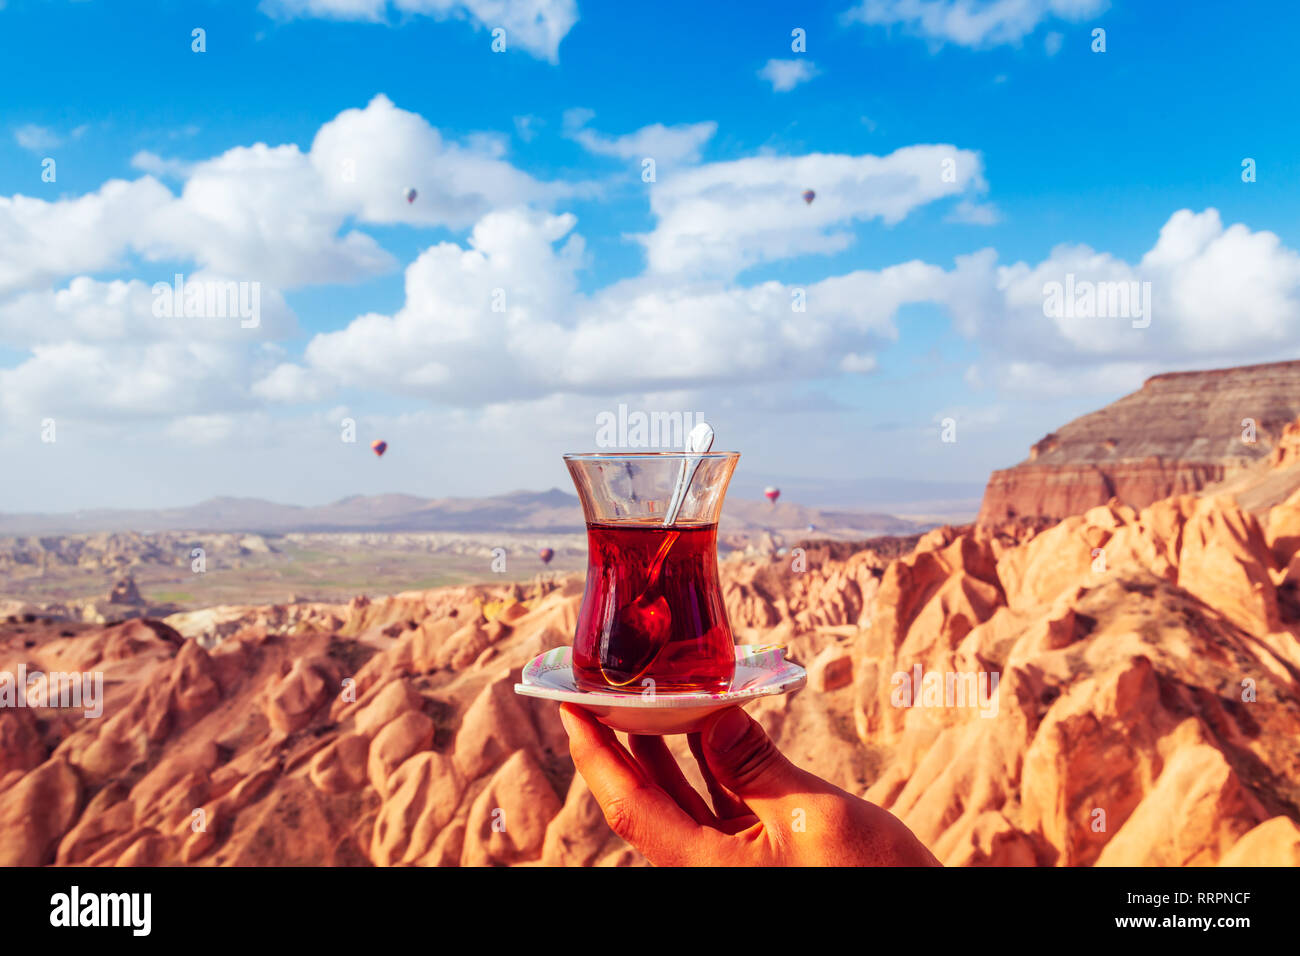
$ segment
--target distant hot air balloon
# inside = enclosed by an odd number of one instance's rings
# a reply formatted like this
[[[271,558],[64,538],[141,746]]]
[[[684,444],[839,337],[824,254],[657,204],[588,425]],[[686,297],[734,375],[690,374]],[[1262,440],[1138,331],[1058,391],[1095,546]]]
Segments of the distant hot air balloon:
[[[412,204],[418,196],[417,190],[413,187],[408,187],[405,192],[405,197],[408,204]]]
[[[376,456],[382,456],[388,447],[386,441],[381,440],[377,440],[372,442],[370,447]]]
[[[539,549],[538,555],[544,564],[549,564],[554,556],[554,549],[547,547]]]
[[[780,494],[780,490],[777,488],[769,485],[764,491],[764,496],[774,505]]]
[[[811,523],[807,525],[806,530],[807,532],[811,533],[816,531],[816,525]]]
[[[806,204],[811,204],[815,198],[815,191],[811,189],[807,189],[802,192],[802,197]]]

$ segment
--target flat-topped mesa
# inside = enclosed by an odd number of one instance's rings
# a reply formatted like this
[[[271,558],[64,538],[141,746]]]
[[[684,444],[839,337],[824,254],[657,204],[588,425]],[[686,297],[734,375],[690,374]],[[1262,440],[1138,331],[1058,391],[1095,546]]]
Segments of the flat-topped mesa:
[[[1061,519],[1105,503],[1113,497],[1138,508],[1175,494],[1194,493],[1268,457],[1288,424],[1300,417],[1300,360],[1214,370],[1161,374],[1148,379],[1141,389],[1100,410],[1074,420],[1033,445],[1027,460],[1012,468],[992,472],[977,521],[983,525],[1018,519]]]

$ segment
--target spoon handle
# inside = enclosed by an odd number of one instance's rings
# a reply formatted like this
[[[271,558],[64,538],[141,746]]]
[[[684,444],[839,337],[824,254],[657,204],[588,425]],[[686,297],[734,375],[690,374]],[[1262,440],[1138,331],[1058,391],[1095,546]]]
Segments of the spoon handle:
[[[679,532],[671,531],[666,536],[648,570],[647,582],[641,593],[643,595],[656,584],[665,558],[678,536]]]
[[[680,466],[679,475],[674,488],[673,495],[665,512],[663,527],[670,527],[676,520],[683,504],[690,482],[699,463],[698,457],[692,467],[688,460],[683,460]],[[688,478],[688,467],[690,467],[690,477]]]
[[[702,456],[711,449],[714,439],[713,429],[706,423],[700,421],[686,439],[686,452],[690,456],[682,460],[672,497],[665,513],[663,527],[670,527],[676,521],[691,483],[702,461]]]

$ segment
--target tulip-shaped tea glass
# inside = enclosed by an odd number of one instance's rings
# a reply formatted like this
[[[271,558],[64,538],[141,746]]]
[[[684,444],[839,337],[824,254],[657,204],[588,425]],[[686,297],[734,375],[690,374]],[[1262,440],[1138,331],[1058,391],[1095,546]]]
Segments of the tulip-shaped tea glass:
[[[572,662],[575,681],[584,690],[608,692],[612,689],[640,693],[722,692],[729,688],[735,672],[734,640],[722,597],[717,564],[717,525],[726,489],[739,457],[739,453],[656,453],[598,454],[565,454],[564,459],[580,496],[587,526],[589,549],[586,583],[573,646]],[[670,525],[664,523],[679,483],[689,481],[680,509]]]

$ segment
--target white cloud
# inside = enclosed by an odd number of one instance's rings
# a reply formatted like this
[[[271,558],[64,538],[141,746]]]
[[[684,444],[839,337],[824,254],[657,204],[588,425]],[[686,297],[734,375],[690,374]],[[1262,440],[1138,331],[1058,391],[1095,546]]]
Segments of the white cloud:
[[[497,144],[480,138],[465,146],[449,141],[420,115],[400,109],[381,93],[363,109],[347,109],[320,128],[313,141],[309,156],[315,175],[297,188],[320,188],[331,205],[368,222],[468,227],[492,209],[548,201],[556,192],[499,158]],[[403,193],[408,186],[418,189],[418,200],[409,205]],[[294,202],[302,202],[303,195],[294,195]]]
[[[997,209],[992,203],[981,203],[966,199],[959,201],[947,217],[947,221],[979,225],[993,225],[999,222],[1001,218]]]
[[[83,275],[72,280],[65,289],[31,291],[0,302],[0,341],[30,351],[30,356],[11,369],[0,369],[0,417],[15,422],[48,415],[102,421],[162,417],[249,406],[250,386],[257,376],[267,373],[275,355],[263,348],[273,337],[288,338],[296,333],[296,319],[276,290],[262,290],[260,324],[255,328],[243,328],[239,317],[166,317],[154,314],[155,295],[149,285],[138,280],[102,282]],[[219,280],[210,274],[197,273],[185,281]]]
[[[0,293],[49,284],[63,277],[121,267],[130,253],[152,260],[175,259],[243,280],[257,280],[282,287],[314,282],[345,281],[389,271],[396,263],[372,238],[356,230],[338,235],[349,209],[329,196],[313,174],[309,160],[293,146],[270,148],[262,144],[232,149],[221,156],[196,165],[178,197],[150,176],[131,182],[111,180],[94,193],[52,202],[20,196],[0,199]]]
[[[761,262],[802,255],[838,253],[853,243],[852,224],[876,218],[891,226],[923,203],[985,189],[980,154],[946,145],[908,146],[885,156],[812,153],[799,157],[759,156],[686,169],[655,184],[649,195],[657,223],[651,233],[641,236],[652,272],[730,275]],[[814,188],[817,199],[810,205],[800,197],[805,188]]]
[[[380,94],[363,109],[348,109],[321,127],[307,153],[295,145],[237,147],[208,160],[186,164],[139,152],[132,161],[139,168],[185,178],[178,196],[149,175],[132,182],[111,180],[94,193],[53,202],[25,197],[0,198],[0,294],[45,285],[63,278],[123,266],[130,255],[193,262],[196,268],[284,288],[314,283],[350,281],[390,271],[398,264],[372,237],[359,230],[343,231],[348,220],[379,224],[399,223],[467,228],[492,208],[550,202],[575,187],[541,184],[500,158],[501,144],[493,137],[469,136],[464,144],[449,141],[422,117],[400,109]],[[403,194],[407,186],[416,186],[420,198],[408,205]]]
[[[1064,37],[1062,33],[1052,31],[1047,33],[1044,39],[1044,46],[1046,54],[1050,57],[1055,56],[1062,48]]]
[[[318,401],[327,396],[330,390],[328,382],[322,380],[322,376],[302,367],[287,363],[282,363],[274,368],[268,375],[252,384],[251,393],[256,396],[273,402],[296,403],[310,403]]]
[[[545,125],[541,118],[531,114],[512,117],[516,134],[523,142],[528,143],[535,139],[541,126]]]
[[[566,133],[571,133],[588,124],[596,115],[594,110],[584,107],[573,107],[565,110],[562,117],[563,127]]]
[[[283,300],[282,289],[362,278],[392,269],[397,263],[371,236],[346,226],[348,220],[457,227],[474,223],[498,203],[525,205],[564,191],[540,185],[502,160],[499,138],[469,135],[462,144],[447,141],[430,124],[379,96],[363,110],[347,110],[321,128],[309,152],[294,145],[237,147],[208,160],[185,164],[141,152],[134,165],[184,179],[177,195],[149,175],[133,182],[112,180],[87,195],[52,202],[20,196],[0,197],[0,340],[31,353],[14,367],[0,371],[0,411],[7,420],[25,420],[38,413],[100,421],[237,412],[261,401],[312,401],[327,393],[334,379],[293,367],[273,340],[293,337],[297,322]],[[256,328],[244,328],[240,320],[154,316],[154,283],[172,285],[177,268],[189,282],[258,284],[260,311]],[[437,363],[406,373],[412,385],[437,382]],[[402,183],[420,182],[421,196],[412,208],[401,197]],[[87,273],[134,270],[139,277],[102,282]],[[162,261],[169,266],[150,276],[147,263]]]
[[[873,372],[878,368],[878,362],[875,356],[870,354],[846,353],[839,363],[839,368],[846,373],[865,374]]]
[[[349,205],[331,191],[313,156],[304,155],[295,145],[271,147],[259,143],[249,147],[238,147],[195,166],[177,201],[166,204],[155,216],[148,229],[154,256],[194,260],[201,266],[230,275],[267,282],[283,287],[330,281],[350,281],[392,270],[397,263],[373,238],[357,230],[338,235],[350,211]]]
[[[391,7],[399,15],[426,15],[438,20],[456,19],[469,21],[477,28],[491,30],[502,27],[506,32],[507,49],[517,46],[553,63],[557,62],[559,44],[579,19],[576,0],[392,0]],[[379,22],[388,18],[389,0],[263,0],[259,8],[268,15],[279,19],[310,18]]]
[[[872,368],[871,349],[898,337],[892,318],[902,303],[935,300],[943,291],[944,271],[916,262],[826,279],[805,286],[806,312],[793,311],[791,287],[772,281],[745,288],[713,282],[664,284],[651,278],[623,281],[586,296],[578,291],[576,273],[583,259],[583,241],[573,233],[574,217],[503,211],[486,217],[475,227],[467,248],[447,242],[425,251],[406,271],[406,303],[395,315],[363,314],[341,331],[316,335],[306,348],[304,367],[282,366],[258,390],[285,400],[317,398],[322,380],[422,397],[457,407],[533,400],[556,394],[608,394],[829,375],[844,370],[862,372]],[[492,311],[496,289],[504,292],[504,311]]]
[[[979,198],[985,190],[980,155],[948,145],[911,146],[886,155],[760,156],[675,169],[647,189],[654,226],[643,237],[649,267],[644,275],[592,289],[580,282],[588,257],[575,217],[548,209],[561,187],[537,182],[505,161],[500,138],[470,136],[451,143],[421,118],[380,97],[325,124],[306,152],[295,145],[238,147],[188,167],[178,195],[150,176],[58,202],[0,197],[0,341],[31,353],[14,367],[0,370],[0,417],[29,426],[46,415],[122,425],[154,420],[155,434],[179,441],[226,443],[267,403],[317,405],[390,393],[439,403],[437,414],[465,424],[492,419],[507,436],[525,420],[634,394],[666,396],[687,388],[739,394],[755,386],[871,373],[895,339],[900,308],[922,302],[943,309],[979,352],[967,383],[1048,394],[1124,390],[1154,371],[1273,358],[1300,340],[1300,257],[1271,233],[1223,225],[1216,210],[1175,212],[1150,251],[1135,264],[1079,244],[1057,247],[1040,262],[1000,265],[993,249],[961,256],[949,267],[913,261],[800,283],[738,281],[739,271],[759,263],[847,248],[862,222],[897,223],[922,204],[948,199],[950,220],[987,223],[997,211]],[[467,240],[431,245],[405,268],[405,302],[392,314],[363,313],[339,331],[314,335],[299,360],[285,352],[297,326],[280,290],[373,274],[396,260],[349,221],[473,227]],[[172,276],[147,274],[149,262],[186,262],[187,279],[263,280],[261,324],[155,317],[151,285]],[[1135,329],[1127,319],[1068,319],[1043,316],[1043,285],[1071,274],[1088,281],[1151,281],[1153,314],[1149,329]],[[712,125],[652,126],[619,137],[588,130],[589,112],[566,117],[566,130],[613,156],[635,155],[657,138],[661,151],[689,164],[713,132]],[[410,208],[399,191],[425,172],[419,201]],[[127,267],[138,277],[104,282],[93,274]],[[818,192],[810,206],[799,195],[809,186]],[[798,290],[807,310],[791,308]]]
[[[819,72],[812,61],[805,59],[769,59],[763,68],[758,71],[759,77],[770,83],[775,92],[788,92],[798,85],[815,77]]]
[[[998,45],[1018,43],[1045,21],[1056,19],[1077,21],[1097,15],[1108,8],[1109,0],[864,0],[844,14],[844,20],[879,26],[900,25],[909,32],[939,43],[949,42],[968,47],[986,48]]]
[[[73,342],[34,346],[30,357],[14,368],[0,370],[0,410],[11,422],[36,421],[45,416],[119,422],[132,419],[169,418],[246,405],[248,371],[244,353],[221,343],[177,340],[156,342],[146,345],[108,345]]]
[[[571,110],[566,112],[565,122],[569,137],[580,143],[589,152],[598,155],[634,160],[648,157],[655,159],[657,165],[668,165],[681,162],[690,163],[698,161],[701,148],[716,132],[717,124],[711,121],[671,126],[655,123],[623,136],[606,136],[584,126],[595,114],[586,110]]]
[[[387,0],[263,0],[260,9],[271,16],[287,19],[296,18],[319,18],[358,21],[378,21],[383,19],[387,6]]]
[[[66,137],[56,130],[35,124],[26,124],[15,129],[15,139],[19,146],[34,152],[43,153],[62,145],[69,139],[76,140],[80,139],[90,127],[86,123],[73,128]]]
[[[992,250],[959,259],[950,277],[946,299],[959,332],[983,344],[995,369],[978,377],[1011,388],[1124,390],[1155,371],[1265,361],[1290,352],[1300,337],[1300,255],[1268,231],[1253,232],[1243,225],[1224,226],[1216,209],[1194,212],[1186,209],[1175,212],[1161,229],[1158,240],[1136,265],[1082,245],[1059,245],[1043,262],[998,266]],[[1068,282],[1080,291],[1089,283],[1134,283],[1149,283],[1150,311],[1148,319],[1130,306],[1128,314],[1093,317],[1044,314],[1045,285]]]
[[[237,315],[204,317],[155,315],[154,285],[137,279],[102,281],[79,275],[64,288],[26,292],[0,302],[0,340],[17,347],[58,344],[64,341],[133,343],[140,346],[155,341],[173,340],[247,343],[294,335],[297,330],[296,319],[277,290],[267,288],[259,290],[259,325],[245,328]],[[184,283],[223,282],[223,277],[201,272],[184,276]],[[158,275],[156,281],[174,287],[174,275]]]
[[[145,253],[154,242],[147,225],[174,197],[166,188],[149,176],[135,181],[109,180],[98,191],[75,198],[51,202],[19,195],[0,198],[0,295],[23,289],[47,286],[61,277],[119,267],[127,252]]]
[[[143,150],[136,153],[130,160],[130,164],[133,168],[160,178],[184,179],[190,176],[196,164],[181,160],[164,158],[150,151]]]
[[[36,152],[43,152],[58,146],[64,141],[62,136],[51,129],[34,124],[27,124],[15,129],[15,139],[20,147]]]

